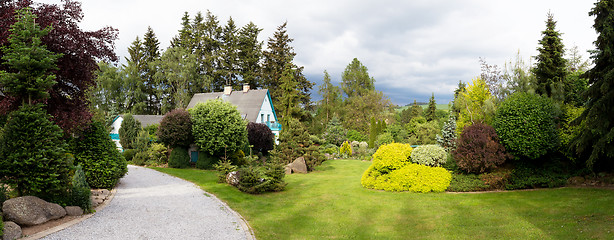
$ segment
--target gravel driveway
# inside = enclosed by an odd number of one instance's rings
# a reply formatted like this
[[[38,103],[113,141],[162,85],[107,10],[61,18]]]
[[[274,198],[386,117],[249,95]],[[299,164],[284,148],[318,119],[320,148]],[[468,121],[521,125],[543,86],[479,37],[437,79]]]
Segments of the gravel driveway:
[[[244,239],[253,238],[249,231],[238,215],[219,200],[203,191],[192,183],[150,169],[133,166],[129,166],[129,172],[119,183],[115,197],[106,208],[98,212],[92,217],[58,232],[49,235],[42,239],[187,239]]]

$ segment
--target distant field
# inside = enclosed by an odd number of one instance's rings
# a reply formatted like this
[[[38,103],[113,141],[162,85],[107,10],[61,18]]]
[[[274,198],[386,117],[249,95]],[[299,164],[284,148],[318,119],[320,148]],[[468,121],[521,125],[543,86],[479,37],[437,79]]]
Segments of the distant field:
[[[436,104],[437,108],[437,109],[442,110],[449,110],[449,105],[447,104]],[[397,112],[400,112],[409,107],[410,106],[404,106],[396,109]],[[420,106],[424,109],[425,109],[429,106],[427,105],[418,105]]]

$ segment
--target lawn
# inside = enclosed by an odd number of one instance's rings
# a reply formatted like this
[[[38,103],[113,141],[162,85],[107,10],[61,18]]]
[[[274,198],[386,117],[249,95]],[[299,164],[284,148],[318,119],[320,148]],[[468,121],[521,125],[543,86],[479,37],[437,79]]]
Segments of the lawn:
[[[245,194],[228,185],[216,183],[215,172],[192,169],[153,168],[195,183],[224,201],[246,219],[253,229],[258,239],[591,239],[614,239],[614,191],[602,189],[585,189],[569,188],[472,194],[438,193],[419,194],[406,192],[395,193],[367,190],[360,185],[361,174],[371,163],[354,160],[332,160],[326,162],[313,173],[302,175],[291,175],[286,177],[287,189],[283,192],[254,195]]]

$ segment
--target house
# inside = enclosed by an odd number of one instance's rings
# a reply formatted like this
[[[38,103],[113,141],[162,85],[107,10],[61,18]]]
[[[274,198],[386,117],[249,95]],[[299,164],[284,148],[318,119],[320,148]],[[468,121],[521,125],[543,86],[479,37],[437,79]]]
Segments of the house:
[[[224,92],[200,93],[195,94],[189,103],[187,109],[193,108],[196,104],[205,102],[209,100],[217,99],[221,99],[235,105],[244,119],[250,122],[263,123],[267,125],[272,131],[277,139],[281,130],[281,124],[279,124],[268,89],[250,89],[250,85],[243,85],[243,91],[233,91],[231,86],[227,86],[224,88]]]
[[[122,150],[122,147],[119,140],[119,130],[124,119],[124,115],[118,115],[114,120],[112,124],[112,129],[110,133],[110,135],[112,139],[115,143],[118,149]],[[163,115],[132,115],[135,119],[141,123],[141,127],[144,128],[148,126],[156,124],[160,124],[161,121],[163,117]]]

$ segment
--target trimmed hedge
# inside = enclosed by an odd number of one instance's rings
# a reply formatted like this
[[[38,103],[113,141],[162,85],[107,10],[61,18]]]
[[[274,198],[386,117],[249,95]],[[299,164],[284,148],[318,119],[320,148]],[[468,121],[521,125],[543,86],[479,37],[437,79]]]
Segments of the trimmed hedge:
[[[421,145],[412,151],[411,158],[412,162],[423,165],[428,166],[432,166],[437,167],[441,166],[445,164],[447,159],[447,154],[444,148],[438,145]]]

